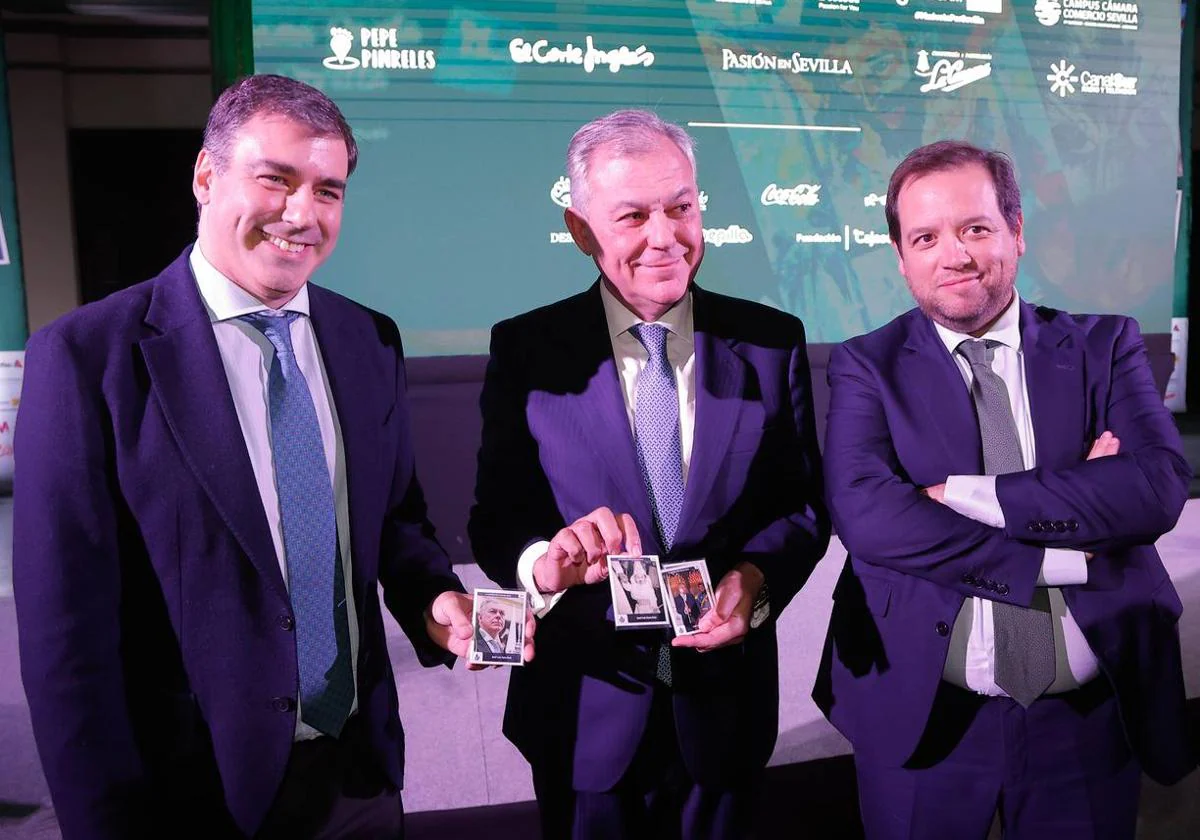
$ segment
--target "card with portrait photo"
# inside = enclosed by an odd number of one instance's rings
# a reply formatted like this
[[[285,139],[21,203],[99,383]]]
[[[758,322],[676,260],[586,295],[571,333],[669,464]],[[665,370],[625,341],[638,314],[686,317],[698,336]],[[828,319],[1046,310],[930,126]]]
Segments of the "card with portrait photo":
[[[659,557],[652,555],[609,555],[607,559],[615,625],[617,629],[638,629],[650,627],[670,627],[664,603]]]
[[[522,666],[527,605],[527,594],[523,591],[492,589],[475,589],[472,616],[472,638],[468,657],[470,662],[489,665]]]
[[[667,606],[674,631],[677,636],[691,635],[699,632],[699,620],[711,610],[716,601],[705,559],[701,559],[674,563],[662,567]]]

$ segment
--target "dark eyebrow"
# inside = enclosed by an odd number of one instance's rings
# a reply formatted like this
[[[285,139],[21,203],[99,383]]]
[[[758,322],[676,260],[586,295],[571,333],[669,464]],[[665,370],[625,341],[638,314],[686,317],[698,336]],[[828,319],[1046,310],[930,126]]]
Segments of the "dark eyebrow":
[[[296,178],[300,176],[299,170],[292,165],[268,159],[264,159],[259,161],[257,165],[271,169],[281,174]],[[317,182],[319,186],[345,190],[346,186],[346,181],[341,179],[333,178],[324,178]]]

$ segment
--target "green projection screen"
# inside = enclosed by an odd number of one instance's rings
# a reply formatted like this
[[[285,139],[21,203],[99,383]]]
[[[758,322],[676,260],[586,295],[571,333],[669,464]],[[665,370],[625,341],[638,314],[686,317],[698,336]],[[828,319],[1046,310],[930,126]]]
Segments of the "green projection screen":
[[[952,136],[1007,151],[1015,160],[1023,192],[1027,251],[1018,284],[1024,298],[1077,311],[1132,313],[1149,333],[1169,331],[1178,201],[1180,12],[1177,2],[1097,0],[642,0],[600,3],[505,0],[392,2],[251,3],[256,71],[294,75],[327,91],[345,111],[361,144],[360,166],[351,182],[339,248],[317,280],[395,318],[413,355],[484,353],[492,323],[587,287],[595,268],[571,243],[561,216],[571,197],[562,159],[570,136],[581,123],[620,107],[646,107],[688,128],[696,138],[707,252],[697,281],[709,288],[766,303],[801,316],[813,342],[837,342],[881,325],[912,305],[887,241],[883,204],[888,174],[909,150],[925,142]]]

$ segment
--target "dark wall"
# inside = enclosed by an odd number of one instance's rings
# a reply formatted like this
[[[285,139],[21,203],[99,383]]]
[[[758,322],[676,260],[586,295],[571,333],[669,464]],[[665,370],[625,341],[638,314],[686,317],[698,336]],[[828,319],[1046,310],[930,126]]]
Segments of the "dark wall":
[[[467,518],[472,501],[481,426],[478,402],[487,360],[484,356],[414,358],[408,361],[409,379],[409,399],[414,422],[413,429],[417,452],[419,474],[429,505],[430,517],[437,528],[439,538],[455,563],[473,562],[466,530]],[[823,441],[830,394],[825,377],[832,344],[809,346],[818,439]],[[1154,377],[1160,393],[1164,393],[1173,364],[1169,334],[1150,334],[1145,340]]]

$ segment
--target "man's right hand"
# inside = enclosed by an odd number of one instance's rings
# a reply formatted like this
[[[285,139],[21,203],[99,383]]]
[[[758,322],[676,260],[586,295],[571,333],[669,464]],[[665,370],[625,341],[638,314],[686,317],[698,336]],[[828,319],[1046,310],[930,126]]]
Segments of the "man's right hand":
[[[605,559],[608,554],[640,554],[642,549],[639,535],[633,517],[626,513],[616,514],[606,507],[600,507],[562,529],[553,537],[545,554],[535,562],[533,573],[535,582],[540,592],[558,592],[575,585],[601,582],[607,578],[608,570]]]

